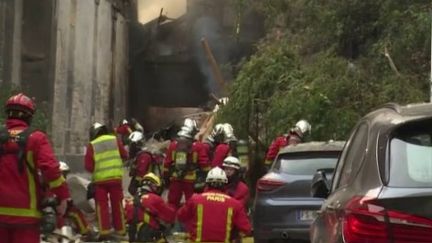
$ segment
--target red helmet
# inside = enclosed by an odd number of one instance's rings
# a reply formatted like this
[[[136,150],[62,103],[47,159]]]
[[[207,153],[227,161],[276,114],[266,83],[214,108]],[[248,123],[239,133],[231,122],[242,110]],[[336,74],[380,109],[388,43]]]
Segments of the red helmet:
[[[13,96],[8,99],[5,106],[6,111],[15,110],[23,111],[32,114],[35,112],[36,108],[35,104],[32,99],[22,93]]]

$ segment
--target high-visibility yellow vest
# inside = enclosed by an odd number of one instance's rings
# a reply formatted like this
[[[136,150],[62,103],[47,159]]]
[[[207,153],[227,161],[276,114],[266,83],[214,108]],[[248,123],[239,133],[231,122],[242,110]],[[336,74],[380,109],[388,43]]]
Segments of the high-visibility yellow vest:
[[[120,154],[117,142],[117,138],[113,135],[102,135],[90,142],[93,148],[94,153],[94,157],[95,166],[93,174],[93,181],[96,182],[105,181],[113,179],[121,179],[123,175],[123,163]]]

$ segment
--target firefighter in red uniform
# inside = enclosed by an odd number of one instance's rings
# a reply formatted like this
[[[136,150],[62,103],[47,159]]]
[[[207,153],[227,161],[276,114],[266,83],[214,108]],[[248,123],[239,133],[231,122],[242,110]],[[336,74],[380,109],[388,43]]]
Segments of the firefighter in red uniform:
[[[226,174],[228,179],[228,183],[225,188],[225,192],[232,197],[238,200],[243,204],[246,209],[250,195],[248,186],[241,180],[240,171],[241,166],[240,162],[237,158],[232,156],[228,156],[223,163],[223,168]]]
[[[210,133],[202,144],[203,144],[203,148],[208,156],[208,157],[210,161],[213,159],[213,155],[215,150],[217,146],[218,145],[222,142],[224,137],[223,124],[219,123],[221,124],[216,124],[211,133]]]
[[[131,195],[135,195],[137,187],[142,179],[147,173],[151,172],[157,175],[161,175],[160,167],[156,157],[149,150],[143,149],[143,145],[144,137],[142,133],[138,131],[133,131],[129,137],[130,142],[130,146],[129,157],[132,162],[130,166],[129,176],[131,176],[131,180],[128,191]]]
[[[237,156],[236,144],[237,140],[235,136],[234,135],[232,126],[228,123],[224,123],[226,124],[222,124],[223,136],[223,142],[219,143],[216,147],[213,156],[211,164],[212,167],[222,167],[223,161],[227,156]]]
[[[173,224],[175,219],[175,209],[164,202],[160,195],[162,191],[162,185],[159,177],[152,173],[148,173],[143,178],[137,193],[134,197],[134,200],[128,200],[125,207],[129,233],[129,242],[155,242],[161,238],[166,226]]]
[[[128,119],[123,119],[119,125],[115,128],[115,132],[118,137],[119,138],[120,138],[124,146],[125,145],[127,144],[127,140],[129,136],[133,131],[131,126],[127,120]]]
[[[64,178],[59,168],[59,164],[55,157],[51,146],[48,140],[47,135],[40,131],[29,128],[35,109],[35,105],[30,98],[20,93],[20,94],[10,97],[6,103],[5,109],[7,117],[4,128],[0,128],[2,131],[0,135],[0,174],[0,242],[11,243],[40,243],[40,224],[44,222],[44,218],[41,222],[41,203],[44,195],[54,195],[60,203],[57,207],[57,214],[60,216],[64,215],[70,195]],[[44,191],[48,186],[48,191]]]
[[[239,201],[222,192],[228,181],[225,173],[220,167],[215,167],[209,171],[206,179],[207,189],[204,193],[198,194],[194,194],[178,212],[178,218],[180,222],[184,224],[189,236],[189,240],[193,242],[230,242],[232,239],[232,232],[235,230],[239,231],[241,235],[249,235],[251,231],[251,227],[250,222],[243,206]]]
[[[75,206],[72,200],[69,200],[65,215],[64,215],[66,219],[68,219],[73,225],[74,229],[76,229],[78,233],[82,235],[81,241],[82,240],[92,240],[94,236],[93,232],[90,231],[90,227],[82,211]],[[60,170],[62,171],[63,175],[66,180],[70,170],[69,166],[64,162],[60,161]],[[59,227],[63,226],[63,220],[60,220]]]
[[[164,162],[164,179],[169,186],[168,198],[168,202],[172,205],[178,208],[181,199],[184,194],[186,200],[190,198],[194,192],[196,183],[201,181],[201,177],[204,177],[209,168],[208,163],[208,156],[202,148],[202,145],[193,140],[197,131],[196,127],[183,126],[178,133],[178,138],[172,141],[167,150]]]
[[[92,183],[94,183],[95,193],[94,197],[96,205],[96,211],[100,235],[102,239],[108,238],[111,230],[111,223],[110,214],[112,217],[112,221],[115,231],[114,237],[125,235],[125,230],[124,213],[122,204],[123,196],[122,182],[123,172],[123,160],[127,160],[127,154],[120,140],[113,135],[109,134],[106,126],[96,122],[90,129],[90,137],[91,141],[87,147],[85,158],[85,169],[92,174]],[[110,207],[107,201],[110,200]],[[108,209],[111,208],[111,214]]]
[[[296,123],[295,127],[291,129],[289,133],[282,136],[278,137],[273,141],[268,149],[268,151],[265,158],[264,167],[268,170],[270,167],[273,161],[276,157],[280,149],[281,148],[290,145],[301,143],[305,135],[311,131],[311,125],[305,120],[301,120]]]

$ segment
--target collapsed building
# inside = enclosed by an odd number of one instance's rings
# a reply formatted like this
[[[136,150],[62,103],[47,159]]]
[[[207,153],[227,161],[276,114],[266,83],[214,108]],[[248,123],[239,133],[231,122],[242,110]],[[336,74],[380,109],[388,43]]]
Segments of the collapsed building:
[[[181,119],[186,114],[197,112],[211,108],[208,103],[211,99],[209,95],[213,94],[218,97],[224,96],[223,88],[216,81],[201,42],[201,38],[206,38],[220,68],[225,82],[230,82],[236,70],[238,61],[252,53],[253,45],[264,35],[263,19],[251,8],[247,8],[242,11],[241,15],[230,0],[186,0],[186,12],[178,18],[173,19],[161,9],[160,16],[151,21],[143,24],[138,22],[132,23],[130,27],[130,90],[129,94],[130,114],[143,122],[146,128],[153,130]]]

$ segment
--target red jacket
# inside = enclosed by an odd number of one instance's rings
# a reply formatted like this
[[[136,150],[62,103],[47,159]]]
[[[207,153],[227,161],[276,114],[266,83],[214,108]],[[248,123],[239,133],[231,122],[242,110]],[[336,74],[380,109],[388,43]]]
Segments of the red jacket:
[[[138,209],[138,221],[139,223],[143,222],[148,223],[150,227],[156,230],[160,228],[160,220],[167,224],[171,224],[174,223],[175,217],[175,209],[168,205],[159,195],[152,193],[147,193],[141,197],[141,206],[143,207]],[[133,200],[127,200],[125,207],[127,223],[130,224],[133,222],[134,210]]]
[[[225,193],[229,194],[228,195],[241,202],[245,207],[246,209],[250,195],[248,186],[243,182],[241,181],[237,181],[235,182],[229,183],[225,189]]]
[[[33,224],[39,222],[40,213],[39,210],[41,201],[44,195],[55,194],[60,201],[70,197],[69,191],[62,173],[59,168],[59,164],[55,157],[51,146],[46,135],[40,131],[35,131],[28,137],[26,145],[25,152],[27,160],[24,164],[24,170],[21,174],[18,169],[18,162],[17,155],[19,148],[16,143],[10,141],[3,145],[3,152],[0,158],[0,224]],[[6,126],[12,136],[18,134],[29,126],[23,121],[15,119],[7,119]],[[31,170],[29,169],[27,163],[41,173],[41,178]],[[49,188],[48,192],[42,192],[45,187]],[[42,179],[44,185],[40,184]]]
[[[211,161],[213,157],[213,145],[207,142],[203,142],[202,144],[202,148],[207,155],[209,159],[209,161]]]
[[[122,124],[118,126],[115,130],[116,134],[123,136],[129,136],[130,133],[132,133],[132,130],[128,124]]]
[[[137,156],[135,160],[135,176],[139,179],[143,177],[145,175],[150,172],[154,172],[153,164],[154,163],[152,155],[150,153],[143,151],[142,151],[138,153]]]
[[[194,242],[229,242],[233,229],[235,229],[246,235],[250,234],[251,230],[250,222],[242,204],[240,202],[218,190],[211,189],[201,194],[194,194],[178,212],[178,219],[185,225],[191,241]]]
[[[225,143],[222,143],[217,145],[214,152],[213,157],[211,164],[212,169],[213,168],[219,166],[217,167],[222,167],[223,162],[226,157],[230,155],[231,150],[229,145]]]
[[[84,166],[86,170],[90,173],[93,173],[94,171],[95,162],[94,159],[94,151],[92,146],[90,142],[87,146],[85,156],[85,162]],[[126,160],[128,157],[128,153],[124,147],[123,144],[120,139],[117,139],[117,143],[119,150],[120,155],[123,160]]]
[[[209,160],[204,148],[200,142],[194,142],[192,145],[191,152],[188,156],[188,160],[193,162],[191,163],[196,163],[200,169],[207,172],[209,168],[208,163]],[[166,156],[164,160],[164,177],[172,176],[173,179],[178,179],[177,175],[175,172],[169,175],[169,171],[171,167],[174,163],[175,158],[175,154],[177,147],[177,140],[172,140],[166,152]],[[182,180],[185,181],[192,182],[196,180],[196,171],[188,171]]]
[[[271,165],[273,161],[276,157],[278,153],[281,148],[286,146],[300,143],[301,141],[300,137],[296,134],[290,132],[289,134],[282,136],[276,138],[271,144],[268,149],[265,159],[265,164],[267,165]]]

